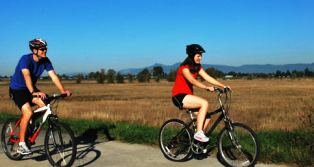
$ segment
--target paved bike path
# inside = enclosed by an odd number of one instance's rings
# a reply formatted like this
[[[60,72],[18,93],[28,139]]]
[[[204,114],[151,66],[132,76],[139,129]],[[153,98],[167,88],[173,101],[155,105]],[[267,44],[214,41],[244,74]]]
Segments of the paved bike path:
[[[73,166],[80,166],[101,167],[105,166],[120,167],[175,167],[179,166],[182,167],[188,167],[195,166],[200,167],[204,166],[209,167],[216,167],[223,166],[217,159],[216,155],[211,155],[204,157],[200,156],[196,156],[190,160],[186,162],[173,162],[166,159],[161,152],[159,148],[137,144],[132,144],[115,141],[96,140],[92,140],[84,138],[76,137],[77,145],[77,156]],[[46,157],[44,150],[44,139],[45,131],[41,131],[40,134],[36,140],[36,145],[32,146],[32,151],[34,152],[32,156],[25,156],[22,160],[16,161],[10,160],[5,154],[1,147],[0,152],[0,166],[21,167],[35,167],[33,166],[47,167],[51,166]],[[275,164],[267,165],[263,164],[259,164],[255,167],[286,167],[282,165],[273,165]],[[0,125],[0,132],[2,129],[2,125]]]

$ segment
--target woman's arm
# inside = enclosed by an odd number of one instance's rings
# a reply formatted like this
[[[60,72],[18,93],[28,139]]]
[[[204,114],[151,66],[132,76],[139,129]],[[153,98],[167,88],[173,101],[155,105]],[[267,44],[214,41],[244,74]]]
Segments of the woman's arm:
[[[206,81],[212,84],[223,88],[227,87],[212,77],[207,74],[203,68],[199,71],[199,75],[203,77]]]
[[[67,94],[68,98],[69,97],[71,93],[70,91],[66,91],[63,86],[59,78],[56,74],[54,70],[50,70],[49,72],[48,70],[48,73],[52,80],[60,91],[61,91],[62,94]]]
[[[184,68],[182,71],[183,75],[185,78],[186,79],[193,85],[194,85],[200,88],[206,89],[208,87],[202,83],[194,78],[191,73],[189,69],[188,68]]]

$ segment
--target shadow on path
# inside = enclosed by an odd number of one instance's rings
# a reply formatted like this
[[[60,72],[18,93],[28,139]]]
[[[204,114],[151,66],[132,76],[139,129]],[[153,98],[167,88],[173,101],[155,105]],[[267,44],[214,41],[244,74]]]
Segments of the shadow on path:
[[[80,167],[89,165],[96,161],[96,160],[100,158],[101,154],[101,152],[100,151],[96,149],[96,145],[110,141],[113,141],[114,139],[109,133],[109,128],[114,128],[116,127],[112,127],[104,126],[105,127],[94,128],[90,128],[84,132],[81,136],[77,137],[76,136],[77,150],[77,154],[76,159],[74,163],[75,166],[79,166]],[[105,134],[108,140],[106,140],[98,139],[98,133]]]

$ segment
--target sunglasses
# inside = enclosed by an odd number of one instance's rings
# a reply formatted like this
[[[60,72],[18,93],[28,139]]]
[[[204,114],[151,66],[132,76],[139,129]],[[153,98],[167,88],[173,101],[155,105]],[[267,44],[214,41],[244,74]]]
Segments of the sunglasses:
[[[39,49],[38,50],[44,51],[48,49],[46,48],[41,48]]]

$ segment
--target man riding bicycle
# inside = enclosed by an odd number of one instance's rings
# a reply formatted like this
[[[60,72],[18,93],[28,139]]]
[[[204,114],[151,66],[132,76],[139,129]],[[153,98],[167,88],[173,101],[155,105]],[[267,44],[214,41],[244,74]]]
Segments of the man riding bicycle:
[[[44,100],[46,97],[45,93],[42,92],[35,86],[38,79],[45,69],[46,70],[54,83],[61,92],[63,94],[67,94],[68,98],[71,92],[64,89],[63,85],[56,74],[52,65],[50,61],[46,56],[47,52],[47,44],[45,40],[39,38],[33,40],[29,42],[29,46],[32,53],[28,54],[22,56],[18,63],[16,67],[15,72],[11,80],[9,91],[10,97],[15,105],[19,107],[23,114],[23,118],[20,124],[20,142],[18,147],[17,152],[24,155],[31,154],[32,152],[26,145],[25,140],[25,136],[27,127],[30,120],[34,122],[36,118],[32,117],[33,113],[31,106],[38,105],[40,108],[45,106]],[[44,113],[45,111],[41,112]]]

